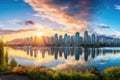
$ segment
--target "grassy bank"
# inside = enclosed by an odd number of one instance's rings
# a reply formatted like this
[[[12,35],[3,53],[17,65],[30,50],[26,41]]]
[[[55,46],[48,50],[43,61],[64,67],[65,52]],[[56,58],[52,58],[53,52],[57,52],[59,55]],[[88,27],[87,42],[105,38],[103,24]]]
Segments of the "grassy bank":
[[[6,66],[1,66],[0,69],[0,74],[13,74],[26,75],[32,79],[33,80],[120,80],[120,67],[113,67],[106,69],[102,72],[99,71],[95,68],[88,70],[84,72],[77,72],[71,71],[67,72],[63,71],[48,69],[44,67],[23,66],[9,67],[11,66],[4,67]]]

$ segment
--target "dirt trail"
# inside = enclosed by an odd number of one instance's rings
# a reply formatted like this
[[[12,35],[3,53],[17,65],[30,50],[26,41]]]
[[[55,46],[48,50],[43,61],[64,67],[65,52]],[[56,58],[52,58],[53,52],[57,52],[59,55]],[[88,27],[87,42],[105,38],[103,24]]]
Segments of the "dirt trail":
[[[8,75],[0,75],[0,80],[30,80],[30,78],[26,76],[22,75],[10,74]]]

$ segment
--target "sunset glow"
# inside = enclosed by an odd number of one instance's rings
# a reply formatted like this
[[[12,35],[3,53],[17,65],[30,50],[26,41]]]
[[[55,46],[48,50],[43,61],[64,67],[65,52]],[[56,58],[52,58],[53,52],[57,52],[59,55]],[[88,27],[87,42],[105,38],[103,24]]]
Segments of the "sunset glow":
[[[83,34],[83,33],[86,29],[90,34],[92,33],[96,33],[99,35],[111,36],[116,35],[113,37],[119,37],[120,35],[120,27],[119,29],[120,22],[119,24],[120,18],[120,10],[119,8],[120,4],[119,0],[105,0],[105,2],[97,0],[93,0],[92,2],[89,0],[84,0],[86,1],[80,0],[73,0],[67,1],[55,0],[44,0],[46,1],[40,0],[0,0],[0,12],[2,12],[0,15],[0,36],[3,36],[5,42],[19,38],[24,38],[37,35],[38,37],[45,36],[52,36],[56,33],[62,35],[63,35],[66,33],[70,34],[71,35],[75,34],[75,32],[80,32],[82,36]],[[112,33],[109,32],[112,31]],[[47,4],[50,3],[52,4]],[[8,14],[9,12],[9,16]]]
[[[39,32],[37,33],[36,34],[37,37],[42,37],[43,35],[44,34]]]
[[[0,80],[32,80],[75,80],[115,80],[120,80],[120,0],[0,0]]]

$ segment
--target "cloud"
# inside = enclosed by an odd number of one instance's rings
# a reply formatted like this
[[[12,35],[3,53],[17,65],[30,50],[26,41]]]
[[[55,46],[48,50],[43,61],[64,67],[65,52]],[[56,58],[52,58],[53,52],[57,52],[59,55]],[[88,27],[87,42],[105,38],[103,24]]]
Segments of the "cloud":
[[[0,27],[5,26],[3,23],[0,23]]]
[[[14,20],[7,21],[9,22],[9,23],[22,25],[34,25],[34,21],[30,20],[27,20],[23,21],[14,19]]]
[[[16,24],[20,23],[22,21],[15,19],[8,21],[9,23]]]
[[[54,35],[55,33],[62,34],[66,34],[64,33],[68,31],[62,30],[60,30],[52,28],[48,26],[37,23],[33,23],[35,24],[33,26],[38,30],[35,32],[43,32],[44,35],[49,36]]]
[[[33,15],[44,19],[48,19],[59,24],[61,24],[65,26],[66,26],[63,30],[70,32],[71,32],[71,29],[73,33],[77,31],[82,31],[88,29],[89,25],[90,25],[89,22],[92,18],[95,13],[96,10],[97,12],[97,7],[100,3],[98,2],[101,0],[91,0],[93,1],[87,0],[25,0],[25,2],[29,4],[37,13]],[[58,25],[57,27],[59,27]],[[89,29],[91,29],[90,27]]]
[[[101,29],[110,29],[110,27],[105,24],[101,24],[97,26]]]
[[[120,5],[114,5],[115,7],[115,9],[120,10]]]
[[[24,22],[26,23],[24,24],[29,25],[34,25],[35,23],[31,20],[29,20]]]
[[[120,35],[120,31],[114,29],[105,24],[101,24],[97,25],[94,26],[98,26],[94,29],[94,33],[98,34],[96,35],[101,35],[110,36],[116,38],[117,36],[117,39]]]
[[[13,34],[25,32],[34,31],[37,29],[26,29],[14,30],[6,30],[0,29],[0,35]]]
[[[79,71],[78,72],[82,70],[82,71],[88,69],[88,66],[92,66],[90,63],[92,62],[92,59],[88,60],[88,62],[84,61],[84,59],[82,58],[78,61],[75,60],[74,57],[67,57],[70,59],[65,60],[65,63],[64,64],[60,64],[55,67],[53,67],[53,69],[58,70],[71,71],[71,70],[75,71]],[[74,62],[74,63],[73,64],[73,62]],[[90,68],[91,67],[89,67],[89,68]]]

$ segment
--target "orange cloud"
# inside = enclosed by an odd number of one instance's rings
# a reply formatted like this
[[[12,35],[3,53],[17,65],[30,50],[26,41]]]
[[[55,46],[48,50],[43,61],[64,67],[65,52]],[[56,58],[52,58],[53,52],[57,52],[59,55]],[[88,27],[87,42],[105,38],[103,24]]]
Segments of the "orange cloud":
[[[25,32],[34,31],[37,29],[26,29],[14,30],[2,30],[2,28],[0,31],[0,35],[13,34]]]
[[[67,6],[61,6],[63,7],[56,5],[51,2],[55,0],[25,0],[25,2],[30,4],[35,11],[37,11],[36,15],[35,13],[34,16],[41,17],[46,19],[46,18],[54,22],[58,22],[56,23],[61,24],[65,26],[65,28],[61,30],[66,31],[70,33],[72,33],[70,32],[75,33],[77,31],[82,31],[88,29],[88,25],[89,25],[88,21],[85,19],[89,14],[90,9],[87,7],[90,7],[86,5],[89,5],[89,0],[87,0],[83,1],[83,0],[79,3],[76,3],[78,4],[74,6],[76,9],[77,5],[79,9],[80,5],[82,6],[82,11],[72,15],[71,16],[72,12],[70,15],[66,12],[65,8],[66,9],[70,7],[66,5]],[[58,25],[57,27],[59,27]]]

